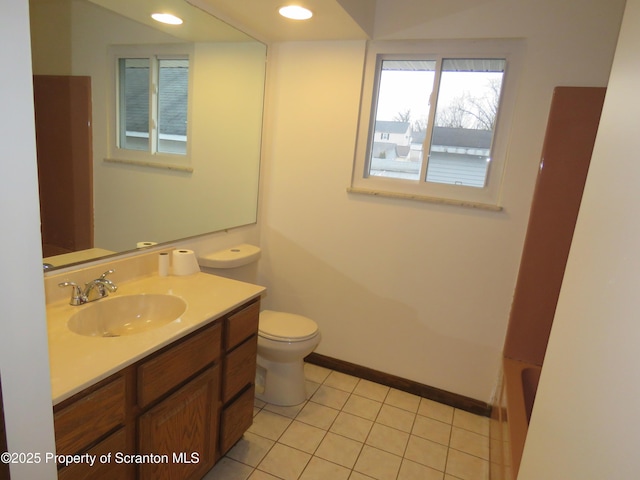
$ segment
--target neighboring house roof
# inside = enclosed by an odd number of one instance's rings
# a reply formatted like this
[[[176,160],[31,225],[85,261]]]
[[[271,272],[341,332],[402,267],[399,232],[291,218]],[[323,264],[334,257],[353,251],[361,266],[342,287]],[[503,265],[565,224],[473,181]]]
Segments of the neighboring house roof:
[[[433,135],[432,144],[439,146],[460,147],[471,148],[488,149],[491,147],[492,135],[492,131],[472,129],[464,129],[452,127],[439,127],[435,126],[433,130]],[[419,131],[412,134],[412,143],[417,144],[424,144],[426,131]]]
[[[485,130],[455,128],[451,127],[434,127],[432,141],[432,145],[453,146],[457,146],[471,148],[477,148],[488,149],[491,147],[491,143],[493,132]]]
[[[375,123],[375,131],[377,132],[395,134],[401,134],[405,133],[409,130],[410,126],[409,122],[389,121],[378,121],[378,119]]]
[[[488,130],[466,129],[451,127],[442,127],[436,126],[433,130],[432,144],[442,146],[473,148],[490,149],[493,132]],[[410,126],[409,122],[391,121],[375,121],[375,131],[379,133],[406,133]],[[412,131],[412,143],[422,144],[424,142],[426,131]]]

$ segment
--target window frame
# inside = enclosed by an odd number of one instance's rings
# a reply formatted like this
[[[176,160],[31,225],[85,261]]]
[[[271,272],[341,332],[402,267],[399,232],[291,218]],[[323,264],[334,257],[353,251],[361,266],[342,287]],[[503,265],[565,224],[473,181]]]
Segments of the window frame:
[[[411,199],[431,202],[470,206],[492,210],[501,210],[501,195],[504,169],[505,170],[510,126],[516,101],[517,87],[523,48],[521,39],[502,40],[401,41],[368,42],[363,75],[361,104],[352,177],[349,192]],[[493,135],[491,158],[484,187],[445,184],[426,181],[426,174],[418,180],[400,179],[369,175],[370,151],[375,130],[375,110],[377,102],[379,74],[382,61],[391,59],[414,60],[435,60],[439,66],[444,58],[496,58],[505,59],[506,63],[501,92],[500,105]],[[440,79],[436,76],[434,90],[430,95],[429,122],[422,155],[429,155],[437,90]]]
[[[194,57],[194,50],[192,44],[156,45],[137,45],[133,46],[125,45],[110,47],[109,57],[111,73],[110,77],[112,81],[109,96],[109,127],[108,152],[106,161],[172,169],[183,169],[191,172],[192,126],[193,79]],[[148,58],[151,63],[169,59],[187,59],[189,63],[189,68],[187,90],[187,103],[186,154],[181,154],[162,152],[150,146],[147,151],[122,148],[119,147],[120,123],[120,81],[119,60],[129,58]],[[155,123],[157,119],[157,105],[150,101],[149,108],[149,121]],[[150,75],[150,92],[154,85],[154,76],[158,71],[158,66],[150,66],[150,71],[155,73]],[[150,143],[157,137],[157,133],[149,131]]]

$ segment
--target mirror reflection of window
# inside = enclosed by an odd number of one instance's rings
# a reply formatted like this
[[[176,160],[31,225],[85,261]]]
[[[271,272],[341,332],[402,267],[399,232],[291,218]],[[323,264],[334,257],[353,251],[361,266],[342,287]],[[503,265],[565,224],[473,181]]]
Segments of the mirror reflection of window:
[[[189,63],[189,59],[159,59],[158,64],[159,75],[158,82],[158,123],[157,152],[168,153],[186,155],[187,149],[187,112]]]
[[[152,57],[148,58],[122,58],[118,59],[119,91],[119,126],[118,147],[123,149],[182,155],[187,154],[187,123],[189,72],[189,60],[185,58],[173,58]]]
[[[118,60],[120,93],[119,98],[119,148],[145,151],[149,150],[149,95],[150,75],[148,58],[122,58]]]

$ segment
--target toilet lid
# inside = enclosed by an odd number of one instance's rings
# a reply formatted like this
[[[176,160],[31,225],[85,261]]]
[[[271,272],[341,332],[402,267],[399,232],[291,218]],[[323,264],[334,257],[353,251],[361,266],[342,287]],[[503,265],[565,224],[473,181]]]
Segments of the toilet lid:
[[[318,330],[317,324],[312,320],[304,316],[276,311],[265,310],[260,312],[259,323],[259,335],[265,338],[280,341],[302,341],[311,338],[317,334]]]

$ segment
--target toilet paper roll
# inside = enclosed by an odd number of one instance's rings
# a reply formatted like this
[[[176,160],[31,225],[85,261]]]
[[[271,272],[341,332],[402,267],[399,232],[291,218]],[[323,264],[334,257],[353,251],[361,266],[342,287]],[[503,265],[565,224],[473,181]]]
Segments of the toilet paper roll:
[[[137,242],[136,247],[137,248],[143,248],[152,246],[157,245],[157,242],[152,242],[146,241],[144,242]]]
[[[194,251],[185,249],[178,249],[173,251],[172,260],[172,274],[178,276],[189,275],[201,271]]]
[[[168,276],[170,268],[170,256],[168,252],[161,252],[158,257],[158,272],[159,276]]]

